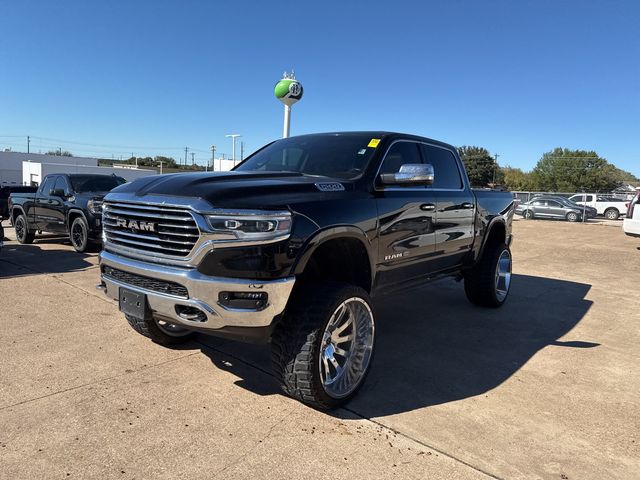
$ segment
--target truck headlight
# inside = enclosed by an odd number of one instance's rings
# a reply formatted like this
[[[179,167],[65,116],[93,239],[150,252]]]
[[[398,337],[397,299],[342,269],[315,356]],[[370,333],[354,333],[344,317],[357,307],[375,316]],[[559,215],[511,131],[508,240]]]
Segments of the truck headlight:
[[[87,201],[87,209],[92,213],[97,215],[101,215],[102,213],[102,208],[103,202],[99,200],[94,200],[92,199]]]
[[[275,241],[287,238],[291,231],[292,221],[290,212],[280,211],[276,212],[262,211],[237,210],[233,211],[222,211],[218,214],[211,215],[207,215],[208,222],[214,234],[219,234],[219,240],[236,241]]]

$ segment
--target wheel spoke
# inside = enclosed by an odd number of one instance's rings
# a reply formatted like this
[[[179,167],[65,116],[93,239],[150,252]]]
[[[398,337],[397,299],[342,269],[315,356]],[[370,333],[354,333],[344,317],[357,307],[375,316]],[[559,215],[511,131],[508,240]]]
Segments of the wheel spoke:
[[[345,357],[348,355],[348,351],[334,345],[334,354],[337,354],[343,357]]]
[[[332,335],[332,341],[336,344],[340,344],[345,343],[352,340],[354,336],[353,333],[350,333],[346,335],[341,337]]]

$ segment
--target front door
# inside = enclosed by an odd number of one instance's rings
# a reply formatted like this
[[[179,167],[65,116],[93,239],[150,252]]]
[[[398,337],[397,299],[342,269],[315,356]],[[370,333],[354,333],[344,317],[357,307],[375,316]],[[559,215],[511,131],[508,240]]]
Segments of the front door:
[[[436,194],[422,186],[394,186],[377,186],[377,204],[379,220],[379,239],[377,287],[402,283],[429,274],[432,269],[429,264],[433,259],[435,247]],[[397,173],[403,164],[423,163],[418,142],[401,140],[393,143],[386,153],[379,173]]]

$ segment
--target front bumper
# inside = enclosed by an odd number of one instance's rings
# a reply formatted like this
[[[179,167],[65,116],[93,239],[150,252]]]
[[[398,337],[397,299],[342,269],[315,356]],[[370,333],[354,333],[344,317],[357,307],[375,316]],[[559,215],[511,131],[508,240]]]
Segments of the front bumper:
[[[249,280],[214,277],[203,275],[195,269],[168,266],[138,261],[103,251],[100,256],[102,285],[108,297],[118,301],[120,286],[146,295],[150,311],[154,318],[197,330],[215,334],[217,330],[229,328],[249,328],[268,327],[276,316],[283,312],[295,283],[295,277],[269,281]],[[103,265],[131,274],[163,281],[176,283],[186,287],[188,295],[184,297],[161,293],[117,280],[103,273]],[[260,309],[239,309],[224,307],[218,301],[220,292],[264,292],[269,296],[266,305]],[[185,307],[192,307],[204,313],[204,320],[188,320],[178,314]]]

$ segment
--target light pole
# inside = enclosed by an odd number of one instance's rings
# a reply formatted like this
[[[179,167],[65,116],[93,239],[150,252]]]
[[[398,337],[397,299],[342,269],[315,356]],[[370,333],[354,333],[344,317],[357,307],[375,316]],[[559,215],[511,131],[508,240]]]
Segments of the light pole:
[[[214,145],[211,146],[212,156],[212,161],[211,165],[212,167],[212,171],[215,171],[215,154],[216,146]]]
[[[232,139],[232,160],[235,167],[235,154],[236,138],[243,136],[239,134],[228,134],[224,136]]]

